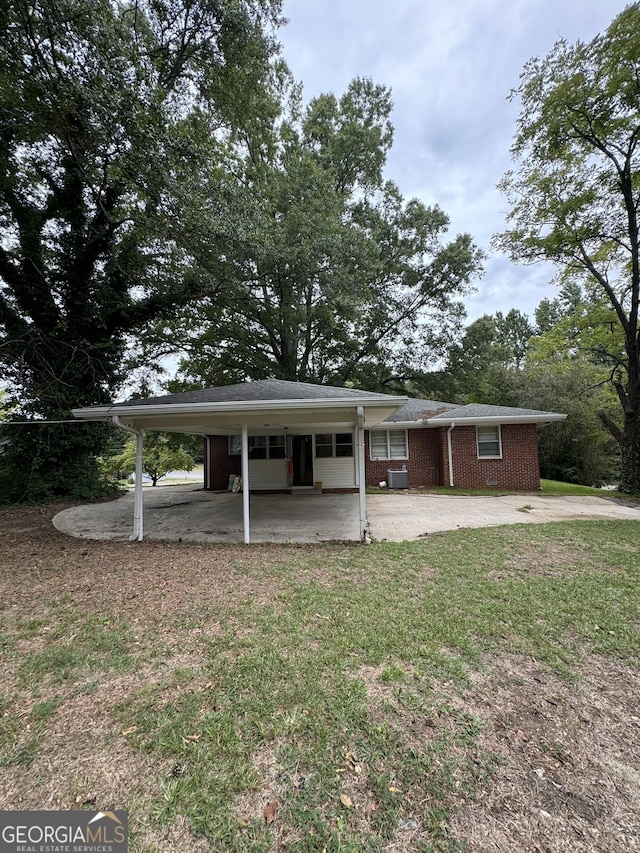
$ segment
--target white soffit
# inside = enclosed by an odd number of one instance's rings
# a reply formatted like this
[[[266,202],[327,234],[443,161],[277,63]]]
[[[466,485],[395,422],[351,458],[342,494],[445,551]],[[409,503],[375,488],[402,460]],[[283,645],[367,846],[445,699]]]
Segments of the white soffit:
[[[404,404],[405,398],[398,398],[398,404],[390,404],[388,398],[383,401],[350,401],[346,404],[344,400],[300,401],[290,401],[238,403],[168,404],[161,406],[144,405],[92,407],[73,410],[74,416],[80,419],[102,417],[106,419],[117,415],[123,423],[138,428],[207,434],[231,434],[239,431],[243,424],[247,424],[254,434],[264,434],[268,424],[276,433],[286,427],[294,427],[297,433],[318,431],[319,426],[332,431],[351,430],[357,421],[357,410],[360,405],[364,411],[366,429],[383,421]]]

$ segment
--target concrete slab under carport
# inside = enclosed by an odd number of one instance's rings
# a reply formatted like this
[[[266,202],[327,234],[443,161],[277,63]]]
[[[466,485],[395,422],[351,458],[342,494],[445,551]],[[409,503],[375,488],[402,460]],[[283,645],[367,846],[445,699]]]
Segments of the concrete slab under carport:
[[[632,519],[640,522],[640,505],[626,505],[617,501],[595,497],[548,496],[521,494],[491,497],[473,497],[407,493],[367,495],[367,512],[371,537],[378,541],[412,541],[440,531],[513,524],[582,519]],[[277,542],[304,543],[334,541],[359,541],[359,517],[358,494],[325,494],[312,490],[290,494],[251,494],[251,542]],[[144,531],[146,540],[236,543],[243,542],[242,496],[238,494],[209,492],[194,486],[160,486],[144,490]],[[73,507],[55,515],[54,524],[61,532],[81,538],[128,540],[133,528],[133,492],[114,501]]]
[[[339,540],[360,541],[358,494],[323,494],[315,489],[285,494],[251,494],[250,499],[251,543],[270,542],[308,543]],[[192,486],[159,486],[144,489],[144,536],[145,540],[235,543],[243,542],[242,494],[211,492]],[[56,528],[64,533],[81,538],[104,540],[128,540],[133,529],[134,493],[130,492],[122,497],[110,502],[72,507],[55,516],[53,522]]]

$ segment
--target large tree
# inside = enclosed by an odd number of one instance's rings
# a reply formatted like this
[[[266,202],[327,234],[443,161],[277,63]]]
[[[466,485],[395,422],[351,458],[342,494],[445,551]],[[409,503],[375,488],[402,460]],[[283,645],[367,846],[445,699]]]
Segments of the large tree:
[[[151,322],[205,291],[213,297],[223,278],[224,240],[203,242],[198,230],[198,188],[220,174],[220,185],[226,184],[218,166],[225,146],[251,147],[261,124],[272,123],[273,105],[264,90],[275,46],[271,38],[281,0],[135,0],[13,0],[0,10],[0,364],[22,414],[64,419],[72,406],[104,402],[119,384],[121,360],[127,344]],[[22,495],[65,491],[69,479],[85,476],[87,455],[99,448],[100,435],[79,427],[51,435],[43,430],[13,431],[10,451],[30,468]]]
[[[601,418],[622,449],[620,488],[632,494],[640,494],[640,342],[638,320],[640,297],[640,238],[637,207],[640,201],[640,4],[634,2],[615,18],[605,33],[586,43],[558,42],[546,58],[530,60],[524,69],[517,93],[522,104],[512,153],[518,168],[506,174],[501,185],[510,202],[509,228],[496,242],[516,260],[528,262],[550,260],[560,268],[560,281],[579,281],[597,302],[607,301],[612,311],[605,321],[599,309],[592,314],[593,323],[614,322],[620,329],[624,349],[619,352],[620,335],[610,335],[611,347],[607,347],[605,336],[601,335],[601,357],[609,362],[610,376],[622,408],[621,427],[604,411]]]
[[[296,87],[290,85],[290,104],[274,128],[271,147],[250,153],[241,170],[245,210],[238,218],[236,247],[230,254],[230,284],[222,300],[193,302],[172,324],[170,345],[183,347],[189,356],[182,366],[185,378],[210,383],[276,376],[283,379],[356,384],[371,388],[386,387],[397,378],[407,360],[415,361],[428,345],[446,336],[464,314],[460,300],[480,264],[480,254],[467,234],[446,241],[448,220],[442,209],[403,199],[397,187],[383,179],[382,171],[393,136],[389,118],[392,106],[389,91],[365,79],[354,79],[343,96],[320,95],[303,110]],[[157,343],[162,349],[165,329],[160,328]]]

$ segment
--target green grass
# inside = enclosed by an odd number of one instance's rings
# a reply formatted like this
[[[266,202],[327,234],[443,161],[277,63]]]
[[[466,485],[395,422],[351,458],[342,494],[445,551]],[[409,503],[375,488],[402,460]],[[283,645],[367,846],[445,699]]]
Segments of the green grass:
[[[541,479],[541,489],[534,493],[541,496],[552,495],[579,496],[588,496],[604,498],[614,498],[629,501],[640,502],[640,498],[632,496],[613,490],[608,490],[571,483]],[[488,488],[478,489],[469,489],[453,486],[435,486],[420,490],[426,494],[439,494],[455,496],[500,496],[514,494],[528,494],[520,492],[515,492],[503,489]],[[377,487],[367,487],[367,494],[392,494],[397,493],[386,489],[381,489]]]
[[[130,742],[182,767],[180,777],[165,779],[152,808],[153,819],[165,824],[186,813],[194,830],[210,837],[214,850],[242,851],[269,850],[272,833],[259,812],[246,822],[237,811],[238,799],[264,786],[255,756],[267,754],[275,776],[280,823],[295,828],[300,838],[287,843],[287,851],[379,851],[407,815],[429,831],[424,850],[456,850],[445,828],[455,799],[491,773],[493,757],[478,755],[479,724],[442,685],[465,685],[468,668],[480,665],[482,651],[499,651],[530,656],[570,679],[587,651],[640,660],[640,637],[634,624],[640,604],[638,527],[634,522],[588,523],[469,531],[434,537],[427,543],[383,544],[345,550],[295,553],[273,573],[286,587],[270,605],[255,605],[249,600],[232,609],[234,628],[203,642],[204,670],[191,673],[194,688],[188,691],[189,673],[181,672],[182,694],[168,705],[163,697],[174,692],[171,684],[147,685],[119,706],[122,727],[137,725]],[[418,745],[409,737],[408,720],[417,717],[422,725],[436,714],[446,723]],[[329,584],[304,579],[321,565],[331,574]],[[384,698],[371,700],[364,673]],[[378,806],[362,824],[367,799]],[[356,776],[345,755],[353,755],[361,772]],[[345,807],[339,796],[346,793],[354,805]]]
[[[132,692],[117,698],[111,710],[116,731],[123,731],[132,751],[153,755],[165,770],[145,783],[149,801],[134,806],[143,824],[167,827],[184,815],[193,832],[208,837],[211,850],[244,853],[272,850],[284,830],[287,853],[381,851],[407,819],[422,828],[415,850],[453,853],[462,849],[448,831],[449,820],[459,800],[476,795],[494,771],[497,759],[480,748],[481,723],[465,709],[464,692],[472,689],[467,673],[482,666],[484,652],[528,656],[567,679],[568,691],[586,654],[610,655],[640,664],[640,540],[636,521],[584,522],[458,531],[436,535],[423,542],[283,549],[281,562],[260,561],[261,546],[254,546],[253,568],[238,564],[238,578],[255,573],[265,594],[257,598],[250,592],[221,597],[212,582],[211,593],[164,618],[158,613],[138,613],[135,632],[126,622],[78,610],[71,619],[68,599],[51,603],[49,617],[16,621],[17,638],[26,641],[51,622],[45,645],[22,655],[18,673],[22,692],[31,696],[28,733],[16,710],[16,696],[0,697],[0,765],[29,768],[46,741],[47,723],[65,711],[64,700],[137,665],[149,673]],[[183,652],[189,642],[192,662],[168,667],[162,663]],[[266,801],[278,802],[277,823],[266,823],[262,811]],[[210,547],[212,573],[225,546]],[[132,821],[131,851],[143,853]],[[4,626],[7,654],[16,654],[11,634]],[[563,746],[549,742],[546,748],[555,755]],[[145,640],[133,654],[134,636]]]
[[[136,664],[129,650],[134,635],[123,622],[115,622],[96,615],[76,619],[71,627],[57,627],[53,634],[54,641],[26,656],[18,671],[22,680],[37,691],[39,685],[47,681],[57,685],[64,682],[74,683],[89,672],[113,670],[119,672],[128,671]]]
[[[585,486],[577,484],[541,479],[541,494],[577,496],[612,497],[638,501],[639,498],[623,494],[615,490],[606,490],[594,487]]]

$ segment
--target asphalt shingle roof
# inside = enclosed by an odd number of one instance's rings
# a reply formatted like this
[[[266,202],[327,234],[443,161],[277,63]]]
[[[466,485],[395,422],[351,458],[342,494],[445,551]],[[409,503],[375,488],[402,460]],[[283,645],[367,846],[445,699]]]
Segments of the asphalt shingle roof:
[[[264,402],[288,400],[315,401],[334,399],[356,402],[373,398],[378,399],[387,397],[390,402],[397,401],[397,397],[351,388],[272,379],[267,379],[180,393],[141,399],[131,399],[116,406],[158,406],[176,404],[255,402]],[[464,406],[440,401],[410,398],[406,403],[384,421],[384,423],[407,423],[451,419],[506,418],[526,418],[539,419],[551,413],[520,408],[474,404]]]
[[[455,404],[438,401],[410,398],[407,403],[390,416],[384,422],[398,423],[424,420],[440,413],[444,413],[456,408]]]
[[[453,407],[449,410],[431,418],[436,420],[440,417],[449,419],[453,417],[462,419],[465,418],[512,417],[522,418],[525,417],[539,417],[554,414],[549,412],[521,408],[479,404],[470,404],[460,407]]]
[[[121,406],[132,406],[201,403],[211,403],[289,400],[306,400],[310,401],[328,399],[363,400],[388,396],[390,400],[394,400],[392,396],[363,391],[358,389],[272,379],[215,387],[198,391],[191,391],[142,399],[132,399],[116,405]]]

